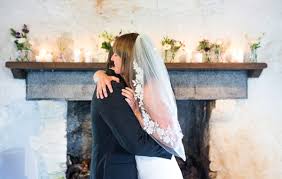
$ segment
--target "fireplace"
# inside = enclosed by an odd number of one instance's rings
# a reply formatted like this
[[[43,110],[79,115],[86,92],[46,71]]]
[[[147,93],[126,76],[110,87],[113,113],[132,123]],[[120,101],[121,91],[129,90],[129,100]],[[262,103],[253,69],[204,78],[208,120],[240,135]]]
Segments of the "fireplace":
[[[177,100],[179,121],[184,135],[183,142],[185,147],[185,151],[187,159],[185,162],[178,158],[177,159],[182,171],[184,178],[190,179],[207,178],[209,174],[208,141],[208,133],[209,129],[208,127],[210,115],[216,101],[206,100]],[[68,101],[67,118],[67,168],[66,174],[67,178],[86,178],[89,174],[88,168],[89,169],[91,158],[91,145],[92,141],[91,132],[90,101]]]
[[[184,136],[183,141],[187,158],[185,162],[180,159],[177,159],[185,179],[208,178],[217,175],[209,170],[209,120],[217,99],[240,99],[247,98],[247,82],[249,77],[258,77],[264,68],[266,68],[266,64],[262,63],[248,64],[167,64],[172,85],[177,101],[179,120]],[[67,169],[66,174],[68,178],[88,178],[89,174],[88,170],[90,165],[91,157],[91,136],[90,103],[95,87],[92,78],[93,72],[106,64],[64,63],[43,63],[21,62],[7,62],[5,65],[11,69],[15,78],[26,79],[27,86],[26,95],[27,100],[63,100],[67,101],[67,138],[67,150],[66,157]]]

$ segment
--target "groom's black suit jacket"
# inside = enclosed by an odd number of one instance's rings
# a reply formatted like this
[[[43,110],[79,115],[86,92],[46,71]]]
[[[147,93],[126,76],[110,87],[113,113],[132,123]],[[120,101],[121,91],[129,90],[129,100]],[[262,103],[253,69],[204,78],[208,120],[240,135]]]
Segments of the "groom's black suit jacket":
[[[153,140],[141,127],[134,115],[131,109],[125,100],[124,96],[122,96],[121,91],[126,86],[124,81],[120,76],[115,74],[112,70],[107,70],[107,74],[119,77],[121,83],[112,82],[113,94],[108,91],[109,97],[102,99],[96,99],[96,90],[94,93],[91,104],[91,109],[93,141],[91,169],[91,179],[137,179],[137,173],[135,155],[139,155],[166,158],[171,159],[171,154],[166,151]]]

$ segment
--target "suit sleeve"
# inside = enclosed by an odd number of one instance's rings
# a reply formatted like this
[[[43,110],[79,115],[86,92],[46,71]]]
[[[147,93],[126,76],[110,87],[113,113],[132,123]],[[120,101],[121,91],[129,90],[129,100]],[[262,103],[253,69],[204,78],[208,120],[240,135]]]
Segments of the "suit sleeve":
[[[112,82],[112,85],[114,90],[113,94],[108,92],[109,96],[106,98],[98,101],[97,109],[102,118],[110,128],[116,138],[122,147],[129,152],[135,155],[147,156],[156,157],[168,158],[170,159],[172,155],[169,153],[153,140],[141,127],[131,109],[125,100],[121,93],[121,89],[124,87],[119,83]]]

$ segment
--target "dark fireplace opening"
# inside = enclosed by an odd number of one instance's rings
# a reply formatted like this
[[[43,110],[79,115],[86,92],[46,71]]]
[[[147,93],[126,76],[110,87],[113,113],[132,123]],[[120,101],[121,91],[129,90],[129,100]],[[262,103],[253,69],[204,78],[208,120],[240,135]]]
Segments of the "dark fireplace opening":
[[[89,159],[80,159],[77,157],[72,156],[69,154],[67,154],[67,165],[66,178],[69,179],[88,179],[90,175],[90,166],[91,160]]]
[[[88,179],[90,174],[91,153],[92,141],[91,119],[90,112],[90,107],[91,101],[68,101],[67,110],[67,164],[66,179]]]
[[[184,136],[183,139],[184,149],[185,147],[186,161],[184,161],[179,159],[177,160],[182,172],[184,179],[205,179],[210,178],[211,171],[209,169],[210,162],[209,159],[209,122],[212,110],[215,106],[215,100],[178,100],[177,102],[179,122]]]
[[[215,105],[215,100],[177,100],[179,121],[184,135],[183,141],[187,160],[185,162],[178,158],[176,158],[182,172],[184,179],[205,179],[210,178],[211,171],[209,169],[209,163],[210,165],[209,156],[209,121],[212,110]],[[84,179],[89,178],[89,172],[91,160],[92,133],[91,130],[90,101],[68,101],[67,118],[67,164],[66,179]]]

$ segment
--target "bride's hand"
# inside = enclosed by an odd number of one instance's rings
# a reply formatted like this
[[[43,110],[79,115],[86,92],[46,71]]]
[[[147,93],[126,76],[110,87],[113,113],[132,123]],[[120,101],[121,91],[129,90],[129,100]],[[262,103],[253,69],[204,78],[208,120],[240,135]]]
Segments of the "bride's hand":
[[[109,76],[105,74],[105,71],[100,70],[96,72],[93,77],[94,81],[96,81],[97,88],[96,93],[97,98],[99,99],[99,98],[103,99],[103,98],[108,96],[106,87],[107,88],[108,88],[111,93],[113,92],[113,87],[112,89],[111,81],[114,81],[119,82],[119,78],[118,78],[114,76]],[[95,80],[96,79],[98,80]]]
[[[128,103],[135,115],[139,114],[140,113],[139,106],[134,94],[134,90],[130,88],[126,87],[125,89],[122,89],[122,95],[126,97],[125,99],[127,103]]]

